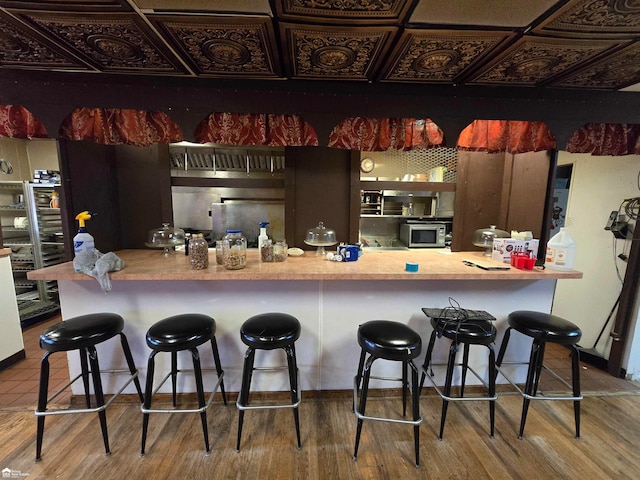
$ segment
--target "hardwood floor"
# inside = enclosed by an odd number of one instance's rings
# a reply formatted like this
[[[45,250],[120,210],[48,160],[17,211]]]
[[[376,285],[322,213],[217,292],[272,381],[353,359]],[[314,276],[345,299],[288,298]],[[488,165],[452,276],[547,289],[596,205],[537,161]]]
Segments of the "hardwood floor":
[[[206,457],[198,414],[151,414],[146,457],[139,456],[142,416],[132,396],[120,397],[107,411],[112,455],[105,456],[97,414],[48,416],[46,420],[42,460],[35,463],[35,396],[24,392],[38,375],[41,352],[37,346],[37,334],[48,325],[44,324],[25,332],[26,361],[0,373],[0,470],[10,478],[49,479],[212,479],[389,479],[408,478],[441,479],[481,478],[510,479],[636,479],[640,470],[640,387],[584,364],[582,370],[582,438],[575,440],[572,402],[532,402],[523,440],[516,438],[522,404],[520,395],[501,392],[496,405],[496,438],[490,439],[487,402],[459,402],[450,404],[443,441],[437,440],[442,400],[426,387],[421,398],[421,469],[415,470],[413,454],[413,435],[411,426],[365,421],[357,462],[352,460],[356,423],[348,392],[315,396],[307,391],[300,406],[302,449],[297,451],[292,414],[289,410],[247,411],[240,453],[235,453],[237,417],[234,394],[229,395],[229,405],[224,407],[218,393],[207,414],[212,452]],[[367,415],[388,416],[400,415],[400,397],[369,397]],[[568,353],[561,347],[547,350],[546,361],[565,378],[569,378]],[[556,390],[553,381],[543,376],[541,387],[548,391]],[[70,396],[56,400],[55,408],[69,408]]]
[[[348,398],[304,399],[300,407],[303,449],[296,450],[292,415],[290,410],[246,411],[241,451],[235,452],[237,409],[232,401],[225,408],[218,397],[207,413],[212,453],[206,457],[199,416],[195,414],[151,415],[146,456],[139,456],[142,417],[137,404],[115,402],[107,412],[112,454],[105,457],[96,414],[47,416],[42,461],[35,463],[35,418],[30,411],[1,411],[0,468],[28,475],[29,479],[92,479],[139,478],[170,479],[187,478],[254,479],[339,479],[458,478],[539,479],[551,478],[580,479],[637,478],[640,462],[637,447],[640,443],[640,395],[588,397],[583,400],[582,438],[574,439],[573,411],[571,402],[536,402],[531,407],[524,438],[516,438],[522,400],[517,395],[502,395],[497,402],[495,439],[488,436],[488,408],[486,402],[460,402],[450,405],[443,441],[437,439],[441,403],[439,397],[428,395],[421,399],[423,422],[421,429],[421,468],[416,471],[413,461],[413,439],[411,426],[365,421],[358,459],[352,460],[356,421]],[[373,398],[369,401],[367,413],[373,415],[398,415],[401,403],[400,398]]]

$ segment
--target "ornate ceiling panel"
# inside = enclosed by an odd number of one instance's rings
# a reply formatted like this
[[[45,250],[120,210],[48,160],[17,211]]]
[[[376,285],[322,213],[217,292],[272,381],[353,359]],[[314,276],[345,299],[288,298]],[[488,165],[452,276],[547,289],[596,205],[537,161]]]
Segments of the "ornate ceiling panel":
[[[382,75],[383,81],[415,82],[422,81],[442,83],[458,83],[467,69],[478,62],[491,51],[508,40],[512,35],[508,32],[422,30],[406,29],[403,34],[388,63],[388,69]]]
[[[45,31],[59,44],[98,70],[111,73],[156,73],[175,74],[183,72],[180,68],[178,62],[148,29],[146,23],[133,13],[91,15],[87,13],[79,14],[71,14],[51,12],[42,13],[26,11],[17,11],[17,16],[36,28]]]
[[[31,31],[11,17],[0,11],[0,58],[3,66],[10,67],[44,69],[79,70],[88,70],[88,66],[80,64],[78,60],[73,58],[50,42]]]
[[[192,70],[198,75],[207,76],[261,78],[280,78],[280,67],[271,20],[267,17],[239,17],[175,16],[171,17],[150,15],[150,18],[157,26],[171,40],[172,44],[192,66]]]
[[[275,2],[277,14],[285,20],[296,20],[317,22],[323,20],[330,23],[371,24],[383,23],[389,25],[401,23],[412,5],[413,0],[287,0],[280,0]]]
[[[638,83],[634,89],[640,91],[640,0],[528,0],[525,12],[521,3],[508,0],[450,0],[444,3],[438,0],[193,0],[0,0],[0,68],[166,76],[343,81],[437,84],[465,84],[583,89],[618,90]]]
[[[594,63],[574,74],[570,75],[556,83],[556,86],[574,88],[588,88],[609,90],[614,89],[621,84],[629,84],[640,83],[640,43],[636,43],[626,48],[606,57],[600,61]]]
[[[287,56],[287,70],[289,78],[308,79],[358,80],[364,81],[373,80],[378,62],[383,58],[398,28],[392,27],[328,27],[318,28],[314,26],[298,25],[282,23],[281,28],[281,36]]]
[[[532,37],[519,40],[508,52],[479,74],[474,77],[469,83],[497,85],[539,86],[575,67],[601,55],[607,50],[619,45],[614,41],[569,40],[553,38]]]
[[[640,30],[640,3],[636,0],[579,0],[570,2],[556,13],[540,24],[534,31],[545,34],[553,34],[562,36],[593,37],[597,35],[610,37],[616,35],[637,37]]]

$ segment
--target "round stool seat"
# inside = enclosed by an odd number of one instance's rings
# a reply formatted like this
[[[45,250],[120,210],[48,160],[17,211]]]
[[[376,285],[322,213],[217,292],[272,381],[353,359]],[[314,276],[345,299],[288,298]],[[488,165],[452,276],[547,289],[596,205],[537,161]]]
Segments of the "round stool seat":
[[[75,317],[55,324],[46,329],[40,336],[39,343],[41,349],[50,352],[56,352],[67,351],[84,348],[96,345],[113,337],[121,332],[124,327],[124,319],[119,315],[111,313],[96,313]]]
[[[430,323],[435,331],[448,339],[455,340],[460,343],[465,343],[483,345],[488,345],[494,342],[497,334],[497,330],[491,321],[485,320],[473,320],[457,323],[459,322],[443,319],[431,318]]]
[[[152,325],[148,330],[146,336],[147,345],[153,350],[167,352],[175,352],[194,348],[212,339],[216,330],[215,320],[207,315],[190,313],[192,314],[181,314],[169,317],[159,321]]]
[[[534,311],[521,311],[511,312],[508,317],[508,322],[511,327],[523,334],[533,338],[554,343],[569,345],[579,343],[582,333],[579,327],[569,321],[555,315]]]
[[[360,325],[358,332],[358,342],[361,348],[373,356],[389,360],[401,361],[405,361],[413,359],[420,355],[422,342],[419,334],[406,325],[398,322],[383,320],[373,320]]]
[[[293,343],[299,338],[301,331],[301,326],[299,321],[294,317],[288,314],[282,313],[266,313],[252,316],[244,322],[240,330],[241,339],[247,346],[258,349],[273,349],[282,348]]]

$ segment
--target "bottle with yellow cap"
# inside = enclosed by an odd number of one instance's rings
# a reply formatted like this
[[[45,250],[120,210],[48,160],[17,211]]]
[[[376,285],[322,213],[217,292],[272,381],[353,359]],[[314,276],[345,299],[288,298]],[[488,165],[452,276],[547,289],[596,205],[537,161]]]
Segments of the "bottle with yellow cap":
[[[87,211],[85,211],[78,214],[75,218],[79,223],[79,229],[77,235],[73,238],[74,248],[74,256],[76,256],[80,253],[95,248],[94,238],[86,230],[85,221],[91,219],[93,214]]]

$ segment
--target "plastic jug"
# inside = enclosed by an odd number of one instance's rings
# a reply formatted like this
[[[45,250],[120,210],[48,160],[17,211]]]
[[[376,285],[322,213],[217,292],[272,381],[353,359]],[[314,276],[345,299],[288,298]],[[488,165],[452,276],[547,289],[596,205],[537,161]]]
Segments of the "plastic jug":
[[[575,256],[575,242],[563,226],[558,233],[550,239],[547,245],[545,260],[545,268],[557,270],[572,270]]]

